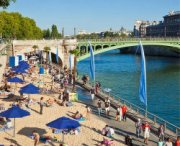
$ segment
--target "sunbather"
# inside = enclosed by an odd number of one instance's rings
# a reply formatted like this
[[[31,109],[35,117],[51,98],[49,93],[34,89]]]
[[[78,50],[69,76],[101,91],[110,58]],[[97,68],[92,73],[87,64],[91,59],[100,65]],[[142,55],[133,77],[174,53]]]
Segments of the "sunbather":
[[[103,137],[103,141],[97,146],[113,146],[113,140],[109,140]]]
[[[83,117],[82,113],[81,115],[79,111],[77,111],[72,117],[75,119],[79,119]]]
[[[49,98],[46,102],[47,107],[49,107],[53,105],[54,104],[54,100]]]
[[[32,135],[33,133],[34,145],[35,146],[37,146],[39,142],[40,138],[40,135],[35,131],[33,131]]]

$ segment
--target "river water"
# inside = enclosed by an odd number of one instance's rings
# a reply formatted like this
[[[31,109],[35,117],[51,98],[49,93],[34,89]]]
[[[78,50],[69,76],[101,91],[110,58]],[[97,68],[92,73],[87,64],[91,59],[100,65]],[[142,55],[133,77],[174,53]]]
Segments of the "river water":
[[[180,127],[180,61],[178,58],[158,57],[154,57],[146,56],[147,76],[147,85],[148,107],[148,111],[159,116],[164,119]],[[111,94],[116,95],[125,99],[135,104],[144,108],[143,104],[140,102],[138,94],[139,94],[139,84],[141,64],[141,60],[140,56],[127,54],[120,54],[119,50],[115,50],[104,53],[95,56],[96,72],[96,80],[101,82],[102,88],[108,88],[112,89]],[[78,73],[82,75],[83,74],[89,74],[89,58],[78,63]]]

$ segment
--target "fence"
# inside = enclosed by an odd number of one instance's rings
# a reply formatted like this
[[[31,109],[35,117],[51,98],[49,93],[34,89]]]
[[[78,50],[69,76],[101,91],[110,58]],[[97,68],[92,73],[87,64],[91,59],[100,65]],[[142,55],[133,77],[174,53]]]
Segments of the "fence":
[[[107,96],[110,96],[115,103],[119,104],[121,104],[119,103],[124,104],[129,108],[139,114],[144,116],[153,121],[154,124],[160,124],[158,125],[163,124],[165,128],[166,129],[167,129],[174,133],[176,136],[180,135],[180,128],[164,119],[154,114],[147,111],[139,106],[132,103],[125,99],[120,97],[117,95],[110,92],[108,93],[104,91],[105,87],[102,86],[100,90],[100,92],[101,92]],[[92,82],[88,83],[92,86],[93,86],[93,83]],[[81,77],[78,78],[81,79]]]

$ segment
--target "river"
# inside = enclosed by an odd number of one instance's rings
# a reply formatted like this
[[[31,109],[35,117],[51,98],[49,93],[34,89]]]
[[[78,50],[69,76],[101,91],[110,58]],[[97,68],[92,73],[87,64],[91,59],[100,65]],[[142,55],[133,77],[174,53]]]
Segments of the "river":
[[[162,57],[158,57],[146,56],[147,76],[147,85],[148,107],[148,111],[155,114],[164,119],[180,127],[180,59],[176,58]],[[111,94],[116,95],[144,108],[144,105],[140,102],[138,94],[139,86],[140,72],[141,66],[141,60],[140,56],[133,54],[134,55],[126,54],[120,54],[119,50],[115,50],[104,53],[95,56],[96,72],[96,80],[101,82],[102,88],[108,88],[112,89]],[[82,75],[83,74],[89,74],[89,58],[78,63],[78,73]]]

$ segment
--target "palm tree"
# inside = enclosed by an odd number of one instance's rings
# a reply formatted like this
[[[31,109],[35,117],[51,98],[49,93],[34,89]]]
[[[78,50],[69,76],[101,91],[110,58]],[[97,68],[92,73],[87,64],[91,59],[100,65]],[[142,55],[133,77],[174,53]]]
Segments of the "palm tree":
[[[32,49],[33,47],[34,51],[35,54],[36,50],[37,49],[39,48],[38,45],[33,45]]]
[[[48,59],[48,52],[51,50],[50,47],[46,47],[48,46],[44,47],[44,52],[46,52],[46,62]]]
[[[70,50],[69,53],[74,55],[74,63],[73,76],[73,92],[75,90],[75,86],[76,74],[76,69],[77,61],[77,57],[79,53],[79,50],[77,49],[73,49],[75,50]]]

